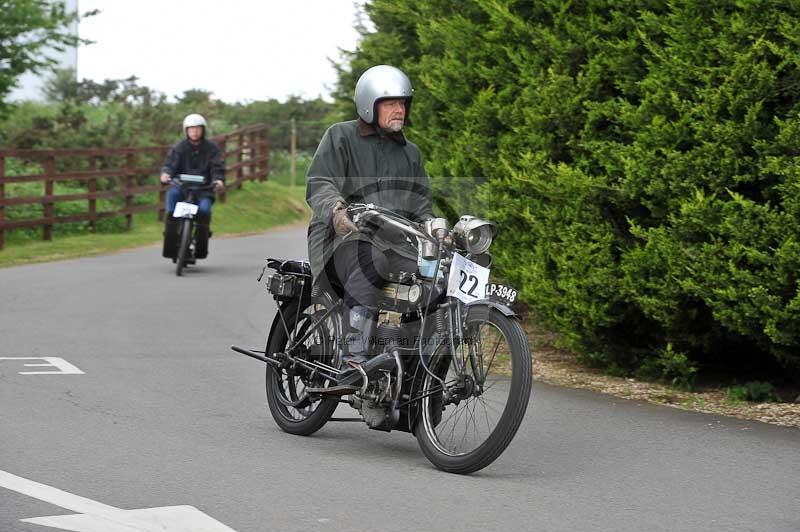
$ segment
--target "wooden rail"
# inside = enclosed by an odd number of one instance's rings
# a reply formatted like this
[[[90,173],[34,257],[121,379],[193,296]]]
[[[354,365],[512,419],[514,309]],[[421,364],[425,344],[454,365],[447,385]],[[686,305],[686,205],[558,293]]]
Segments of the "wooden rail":
[[[20,228],[41,227],[43,240],[51,240],[54,225],[88,221],[89,231],[94,232],[99,219],[116,216],[125,216],[126,224],[130,228],[134,213],[156,211],[159,220],[163,219],[167,186],[160,185],[158,177],[169,146],[142,147],[32,150],[26,149],[12,149],[0,150],[0,250],[4,249],[4,233]],[[224,154],[226,165],[226,190],[241,187],[245,180],[266,180],[269,173],[269,148],[267,140],[267,126],[262,124],[239,129],[231,133],[213,138]],[[7,215],[6,207],[19,205],[41,205],[41,217],[22,219]],[[57,215],[56,208],[57,203],[86,200],[86,213],[64,215]],[[7,195],[13,188],[12,184],[42,182],[42,195]],[[86,192],[55,194],[55,183],[67,182],[85,187]],[[123,198],[124,203],[110,210],[98,211],[97,199]],[[23,166],[36,168],[36,172],[7,175],[10,159]],[[152,198],[154,193],[159,193],[155,202],[146,198],[137,202],[137,198],[147,194]],[[219,194],[220,201],[225,202],[225,192]]]

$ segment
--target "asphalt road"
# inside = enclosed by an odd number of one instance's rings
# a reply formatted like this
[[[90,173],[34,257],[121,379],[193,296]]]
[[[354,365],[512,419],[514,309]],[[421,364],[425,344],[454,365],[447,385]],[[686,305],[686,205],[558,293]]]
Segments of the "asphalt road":
[[[212,240],[210,257],[178,278],[155,246],[114,255],[0,270],[0,470],[123,510],[190,504],[237,532],[276,531],[676,531],[800,531],[800,430],[695,413],[535,383],[532,403],[517,438],[491,467],[467,477],[440,473],[427,462],[410,434],[374,432],[357,423],[331,423],[313,437],[296,437],[280,432],[266,410],[262,364],[229,350],[229,345],[263,346],[266,325],[275,313],[272,300],[256,280],[265,256],[305,256],[305,228],[294,228],[251,237]],[[20,519],[68,514],[70,510],[0,484],[0,532],[48,530]],[[63,360],[84,373],[65,375]],[[22,374],[40,370],[51,374]]]

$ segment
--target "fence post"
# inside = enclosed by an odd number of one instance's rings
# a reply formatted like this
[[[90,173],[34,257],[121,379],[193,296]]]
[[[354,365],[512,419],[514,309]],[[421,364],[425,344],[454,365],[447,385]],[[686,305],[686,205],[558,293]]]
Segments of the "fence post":
[[[259,169],[258,164],[258,148],[256,140],[256,133],[252,131],[247,134],[248,158],[248,179],[252,181],[260,179],[258,172]]]
[[[95,233],[96,231],[96,201],[97,181],[95,175],[90,175],[88,182],[88,188],[89,198],[88,203],[89,225],[90,232]],[[96,170],[97,155],[90,155],[88,168],[90,173],[93,174]]]
[[[237,137],[238,139],[236,160],[237,164],[237,172],[236,170],[237,181],[242,181],[244,174],[243,159],[244,161],[244,136],[241,132]]]
[[[296,122],[295,118],[291,118],[291,133],[290,156],[290,173],[291,179],[290,184],[293,189],[296,184]]]
[[[5,180],[5,157],[2,155],[0,155],[0,250],[2,250],[4,245],[4,208],[5,194],[4,190]]]
[[[133,178],[131,174],[135,165],[134,159],[135,155],[134,153],[128,153],[126,157],[126,165],[124,181],[125,185],[125,194],[126,226],[129,231],[132,225],[132,214],[131,209],[133,205],[133,197],[130,191],[131,186],[131,182]]]
[[[157,217],[159,221],[164,221],[166,211],[165,207],[166,193],[166,186],[162,184],[160,180],[161,170],[161,165],[158,166],[157,175],[158,175],[157,182],[159,186],[158,195],[159,207],[157,211]],[[163,154],[159,153],[157,157],[162,157],[163,159]]]
[[[54,205],[52,197],[54,193],[54,182],[53,178],[55,174],[55,155],[49,154],[46,159],[45,172],[46,176],[45,185],[44,214],[45,222],[43,228],[43,240],[49,241],[52,240],[52,232],[54,220]]]
[[[261,160],[263,164],[263,174],[267,180],[270,173],[270,167],[269,163],[270,157],[270,153],[268,141],[267,129],[265,127],[261,132]]]
[[[249,135],[249,144],[250,166],[250,179],[262,181],[263,177],[258,175],[257,156],[257,133],[253,130]]]
[[[226,151],[227,137],[224,137],[220,142],[219,147],[221,151],[221,154],[223,162],[223,166],[226,167]],[[226,203],[226,191],[224,187],[223,189],[218,195],[221,203]]]

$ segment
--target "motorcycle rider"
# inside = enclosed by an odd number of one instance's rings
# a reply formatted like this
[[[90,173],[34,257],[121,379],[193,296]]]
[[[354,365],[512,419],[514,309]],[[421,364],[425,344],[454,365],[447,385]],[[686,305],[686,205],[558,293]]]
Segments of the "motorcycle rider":
[[[194,258],[206,258],[208,251],[208,240],[211,235],[210,226],[211,210],[216,192],[220,192],[224,189],[225,171],[224,155],[213,141],[206,139],[207,122],[202,115],[194,113],[186,116],[183,121],[182,127],[185,138],[171,147],[161,168],[160,182],[166,185],[173,178],[180,174],[190,174],[205,176],[205,184],[213,184],[215,189],[200,192],[198,211],[196,216],[197,236]],[[164,236],[163,256],[175,260],[177,252],[180,220],[172,217],[176,204],[185,199],[185,193],[179,186],[173,185],[168,191],[166,197],[166,214]]]
[[[419,149],[403,135],[402,129],[408,123],[412,98],[412,87],[409,79],[400,69],[386,65],[378,65],[367,70],[358,80],[354,95],[358,119],[332,125],[324,134],[307,173],[306,200],[314,212],[308,231],[309,256],[314,279],[322,279],[343,297],[350,329],[346,336],[346,358],[351,364],[364,362],[377,319],[376,310],[378,293],[390,273],[400,271],[417,272],[417,252],[406,244],[404,238],[386,231],[359,232],[345,209],[349,203],[370,203],[387,208],[417,222],[433,218],[431,189]]]

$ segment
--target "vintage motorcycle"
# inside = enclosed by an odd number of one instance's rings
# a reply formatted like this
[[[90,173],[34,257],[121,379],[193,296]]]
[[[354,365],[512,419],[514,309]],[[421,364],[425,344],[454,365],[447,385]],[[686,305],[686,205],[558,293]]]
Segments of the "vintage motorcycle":
[[[341,367],[346,347],[346,310],[335,289],[313,281],[308,261],[268,259],[259,281],[268,267],[276,271],[266,279],[267,289],[279,305],[263,351],[232,346],[233,350],[266,363],[266,393],[270,412],[281,429],[295,435],[311,435],[330,421],[364,421],[371,429],[413,432],[424,455],[440,470],[464,474],[483,469],[499,457],[515,436],[529,404],[532,378],[531,353],[527,338],[512,307],[518,292],[509,286],[489,282],[491,257],[487,252],[495,235],[495,224],[465,215],[451,229],[445,219],[435,219],[419,224],[373,204],[353,204],[347,208],[360,231],[378,227],[403,233],[408,244],[418,248],[419,271],[395,273],[380,293],[378,323],[370,343],[373,356],[361,365],[353,365],[360,377],[353,383],[353,372]],[[361,418],[332,418],[340,401],[359,411]]]
[[[172,216],[178,219],[182,219],[178,229],[177,239],[178,244],[176,253],[172,260],[176,266],[175,272],[177,276],[181,276],[184,269],[190,264],[194,264],[199,257],[196,257],[194,252],[197,239],[197,225],[195,220],[198,210],[199,196],[201,192],[213,190],[213,185],[206,185],[204,176],[191,174],[181,174],[171,180],[172,184],[183,189],[186,199],[177,203]]]

